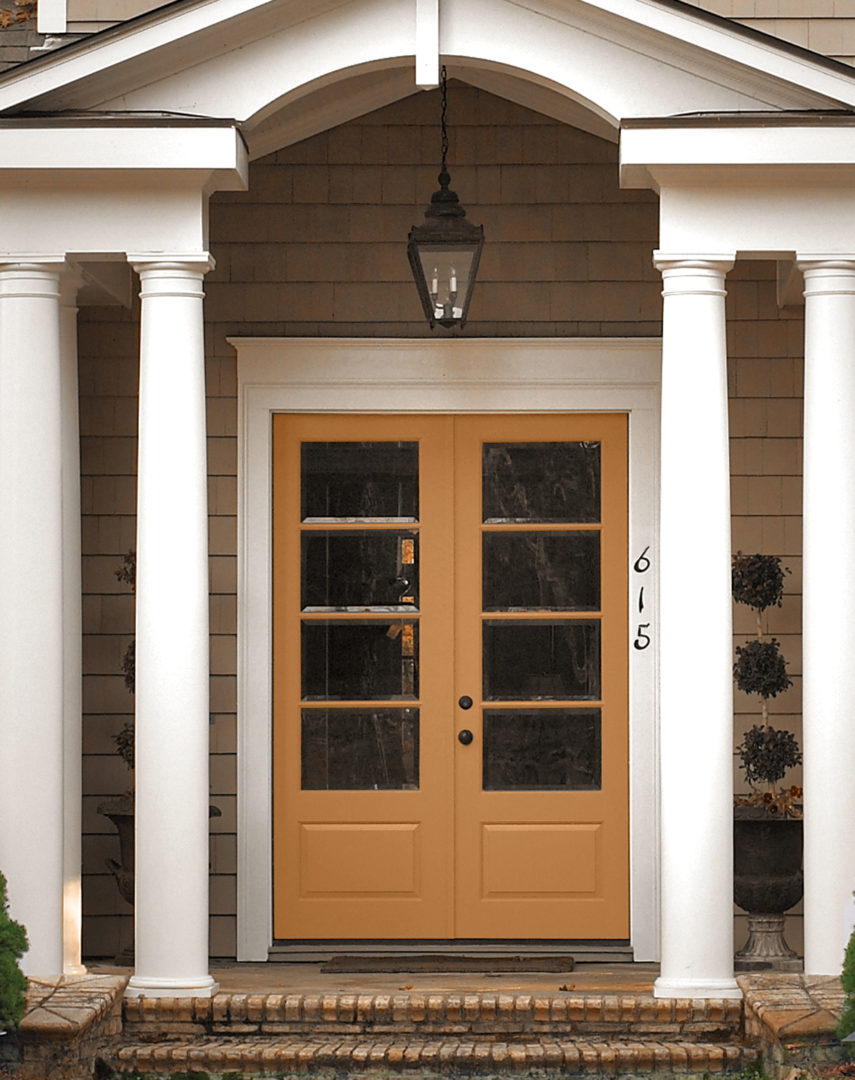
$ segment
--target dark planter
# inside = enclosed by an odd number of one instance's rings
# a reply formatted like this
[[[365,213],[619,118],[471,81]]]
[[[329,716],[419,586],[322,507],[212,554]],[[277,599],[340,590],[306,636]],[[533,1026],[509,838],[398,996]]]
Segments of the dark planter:
[[[803,824],[801,820],[768,816],[761,808],[736,807],[734,823],[734,897],[736,904],[749,913],[749,938],[744,948],[736,954],[736,970],[801,970],[801,962],[783,939],[784,913],[798,903],[803,894],[802,850],[803,842]]]
[[[134,825],[134,802],[131,797],[123,796],[106,800],[98,805],[97,812],[108,818],[115,826],[119,835],[120,857],[118,862],[111,858],[106,859],[106,864],[115,878],[120,895],[128,903],[133,905],[134,901],[135,838]]]

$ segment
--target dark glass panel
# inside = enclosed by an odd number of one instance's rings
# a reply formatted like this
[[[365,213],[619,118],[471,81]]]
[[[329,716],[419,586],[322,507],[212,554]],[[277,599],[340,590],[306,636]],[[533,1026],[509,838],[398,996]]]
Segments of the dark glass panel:
[[[485,700],[597,700],[601,695],[600,623],[591,621],[572,621],[552,622],[520,621],[486,621],[483,625],[483,692]]]
[[[598,610],[600,605],[600,532],[491,532],[483,534],[483,610],[544,610],[563,611]]]
[[[488,522],[546,522],[595,523],[600,520],[600,443],[594,442],[543,443],[492,443],[483,445],[482,469],[483,487],[482,499],[483,521]]]
[[[307,709],[302,711],[301,768],[303,790],[416,790],[419,784],[419,712],[415,709],[373,709],[343,710]]]
[[[535,790],[540,789],[599,790],[601,786],[601,710],[587,708],[576,710],[543,709],[520,711],[485,710],[483,741],[483,790]]]
[[[301,514],[303,520],[418,520],[418,444],[414,442],[305,442],[301,448]]]
[[[416,623],[400,621],[347,621],[330,622],[320,621],[304,621],[301,628],[302,648],[302,695],[304,699],[363,700],[414,698],[418,696],[418,627]]]
[[[301,540],[301,602],[303,609],[328,609],[405,607],[414,608],[417,603],[418,589],[417,534],[386,531],[359,532],[303,532]]]

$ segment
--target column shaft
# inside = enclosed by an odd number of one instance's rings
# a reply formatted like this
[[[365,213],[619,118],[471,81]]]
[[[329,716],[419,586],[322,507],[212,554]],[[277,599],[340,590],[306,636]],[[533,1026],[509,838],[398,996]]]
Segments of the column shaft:
[[[855,364],[855,260],[810,260],[801,263],[805,278],[804,494],[803,499],[803,690],[805,941],[805,972],[814,975],[839,975],[845,946],[844,909],[855,888],[855,787],[845,765],[855,760],[855,663],[855,484]]]
[[[64,972],[69,975],[86,973],[81,961],[82,904],[82,594],[78,361],[77,350],[77,294],[82,278],[69,270],[63,276],[61,284],[60,336],[61,344],[63,573],[64,673],[64,822],[65,841],[63,907]]]
[[[202,281],[210,261],[198,256],[194,259],[133,260],[142,284],[139,428],[136,608],[136,886],[135,905],[136,969],[127,993],[148,996],[207,995],[217,989],[208,972],[209,643],[208,639],[207,486]]]
[[[732,810],[733,731],[730,497],[724,278],[733,260],[660,256],[656,261],[664,280],[661,464],[660,598],[661,658],[660,764],[661,774],[661,973],[653,990],[658,997],[740,997],[733,975]]]
[[[0,531],[0,725],[2,732],[0,766],[0,869],[8,879],[11,915],[26,925],[31,946],[22,964],[29,975],[57,975],[63,971],[64,762],[62,434],[60,340],[60,274],[63,261],[57,260],[0,265],[0,501],[5,521]]]

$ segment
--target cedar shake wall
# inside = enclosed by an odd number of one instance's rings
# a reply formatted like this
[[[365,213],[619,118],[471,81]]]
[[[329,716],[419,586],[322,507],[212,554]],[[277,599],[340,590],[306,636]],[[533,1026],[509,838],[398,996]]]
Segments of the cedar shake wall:
[[[407,230],[422,220],[438,171],[438,94],[422,93],[257,161],[251,167],[249,192],[216,194],[211,201],[211,250],[218,263],[206,282],[211,609],[211,798],[223,814],[211,823],[211,949],[213,956],[235,956],[236,841],[236,364],[227,335],[429,337],[406,260]],[[657,242],[658,203],[653,193],[618,189],[617,146],[461,84],[449,88],[449,172],[471,220],[485,226],[486,243],[465,337],[658,336],[661,332],[660,280],[650,261]],[[131,780],[110,741],[133,707],[120,673],[121,656],[133,632],[133,597],[113,574],[134,542],[138,305],[131,313],[118,308],[84,309],[80,316],[80,351],[85,635],[84,886],[84,953],[110,957],[130,932],[131,910],[119,897],[104,860],[118,854],[113,826],[95,812],[100,799],[126,790]],[[771,621],[798,676],[800,611],[801,311],[777,311],[774,263],[739,263],[730,276],[728,297],[735,548],[783,554],[792,569],[785,606]],[[796,721],[800,708],[798,679],[780,706]],[[750,634],[750,613],[737,613],[736,630]],[[738,732],[751,722],[739,700]],[[699,648],[703,648],[703,612],[699,612]],[[797,927],[790,944],[801,945]]]

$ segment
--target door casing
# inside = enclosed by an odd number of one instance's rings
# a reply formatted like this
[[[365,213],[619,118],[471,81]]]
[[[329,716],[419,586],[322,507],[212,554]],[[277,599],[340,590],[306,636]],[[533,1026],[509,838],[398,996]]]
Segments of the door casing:
[[[631,941],[637,961],[658,959],[658,838],[656,769],[657,749],[657,544],[658,408],[661,354],[660,339],[545,339],[423,341],[362,339],[232,339],[238,357],[238,758],[237,830],[238,960],[266,960],[272,940],[271,792],[271,624],[270,620],[271,416],[274,412],[624,412],[629,414],[630,501],[629,540],[629,605],[632,643],[644,647],[630,647],[630,837]]]

